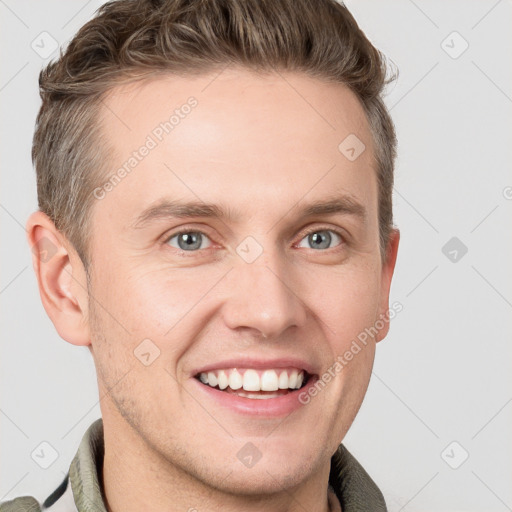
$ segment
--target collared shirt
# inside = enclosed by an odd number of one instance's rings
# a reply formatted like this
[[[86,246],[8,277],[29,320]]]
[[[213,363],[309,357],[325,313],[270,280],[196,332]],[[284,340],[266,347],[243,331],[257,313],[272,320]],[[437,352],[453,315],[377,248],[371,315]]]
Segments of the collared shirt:
[[[104,455],[104,435],[102,418],[99,418],[90,425],[83,437],[66,477],[53,493],[41,504],[33,496],[24,496],[0,503],[0,512],[107,512],[105,503],[101,477]],[[331,459],[331,468],[328,486],[328,499],[332,512],[387,512],[384,497],[375,483],[364,469],[342,443]]]

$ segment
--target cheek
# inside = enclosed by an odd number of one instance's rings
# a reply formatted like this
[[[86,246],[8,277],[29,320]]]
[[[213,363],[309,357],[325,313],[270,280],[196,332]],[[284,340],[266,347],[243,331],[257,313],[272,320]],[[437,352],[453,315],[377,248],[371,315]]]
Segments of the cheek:
[[[112,306],[112,313],[125,323],[127,329],[134,335],[151,338],[160,339],[168,336],[173,338],[172,331],[174,327],[181,328],[180,322],[187,317],[193,316],[202,303],[208,302],[215,295],[208,293],[222,277],[226,273],[226,269],[214,268],[213,266],[173,268],[169,266],[156,265],[152,268],[117,268],[115,277],[110,282],[110,290],[105,290],[106,296],[106,302]]]
[[[179,302],[178,296],[181,291],[178,283],[174,286],[166,285],[164,273],[125,265],[118,265],[110,264],[103,267],[101,275],[99,273],[95,283],[96,296],[103,301],[109,313],[126,323],[126,328],[130,331],[137,330],[137,327],[143,327],[145,323],[154,325],[154,320],[160,316],[157,312],[165,313],[173,310]]]
[[[324,330],[326,338],[332,340],[331,347],[336,354],[343,353],[353,340],[368,328],[372,326],[376,321],[380,295],[379,276],[378,268],[368,265],[354,268],[323,269],[308,278],[307,293],[303,294],[307,299],[306,304],[321,320],[320,324]]]

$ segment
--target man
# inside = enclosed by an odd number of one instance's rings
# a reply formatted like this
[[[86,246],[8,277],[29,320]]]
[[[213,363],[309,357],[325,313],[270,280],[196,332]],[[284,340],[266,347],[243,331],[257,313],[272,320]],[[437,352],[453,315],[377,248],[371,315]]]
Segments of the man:
[[[387,510],[381,490],[342,443],[360,407],[370,379],[377,344],[388,332],[390,313],[388,299],[400,236],[392,224],[391,201],[396,140],[392,122],[380,97],[386,81],[382,57],[362,33],[346,8],[332,0],[171,0],[155,1],[117,0],[101,7],[95,18],[82,27],[58,61],[49,64],[40,77],[42,100],[33,146],[40,209],[27,220],[29,246],[38,248],[34,262],[42,303],[61,337],[71,344],[88,347],[96,365],[102,417],[89,427],[63,482],[42,505],[30,495],[3,503],[0,510],[102,511],[332,511]]]

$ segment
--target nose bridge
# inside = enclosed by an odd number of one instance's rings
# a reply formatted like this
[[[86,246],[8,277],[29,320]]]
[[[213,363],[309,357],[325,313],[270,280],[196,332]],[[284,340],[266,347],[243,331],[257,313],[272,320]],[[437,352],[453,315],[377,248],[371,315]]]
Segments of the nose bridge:
[[[277,248],[263,247],[253,239],[249,237],[238,246],[237,251],[238,256],[235,260],[234,268],[229,277],[229,289],[224,312],[226,324],[232,329],[247,328],[258,331],[267,337],[277,337],[289,327],[301,327],[304,323],[306,315],[305,307],[294,288],[298,288],[290,268]]]

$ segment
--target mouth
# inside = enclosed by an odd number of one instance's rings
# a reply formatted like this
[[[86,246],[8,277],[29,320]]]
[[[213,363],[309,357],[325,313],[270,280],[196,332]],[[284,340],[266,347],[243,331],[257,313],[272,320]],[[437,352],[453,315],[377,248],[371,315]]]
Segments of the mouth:
[[[274,399],[297,392],[307,386],[314,376],[303,369],[290,367],[285,368],[258,370],[250,368],[229,368],[199,373],[194,376],[203,386],[236,396],[254,400]]]

